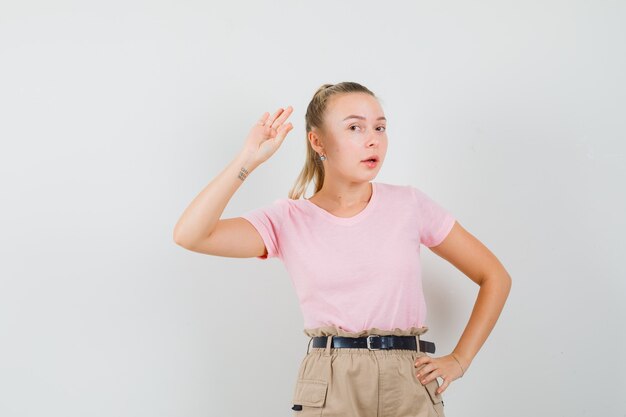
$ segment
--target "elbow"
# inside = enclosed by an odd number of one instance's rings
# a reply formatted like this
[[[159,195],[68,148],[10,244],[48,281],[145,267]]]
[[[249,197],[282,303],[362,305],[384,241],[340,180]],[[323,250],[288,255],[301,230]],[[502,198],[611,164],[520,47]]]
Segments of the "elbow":
[[[199,244],[201,244],[204,240],[204,238],[199,238],[196,236],[185,235],[181,233],[176,233],[176,230],[173,234],[173,240],[175,244],[188,250],[195,251]]]
[[[174,237],[174,243],[179,246],[185,249],[189,250],[193,250],[193,246],[189,241],[179,238]]]
[[[176,245],[181,245],[181,238],[180,223],[180,219],[175,225],[173,229],[172,236],[174,243],[178,244]]]
[[[184,248],[188,248],[189,247],[188,242],[176,228],[175,227],[173,234],[173,240],[175,244]]]
[[[179,244],[180,240],[180,234],[178,228],[178,226],[175,226],[173,232],[172,236],[173,238],[174,243]]]
[[[479,285],[481,286],[485,284],[496,285],[503,289],[507,294],[509,293],[512,285],[512,280],[510,275],[504,270],[498,273],[485,274]]]
[[[185,246],[182,242],[181,238],[176,234],[173,235],[173,240],[176,245],[183,247]]]
[[[503,291],[506,295],[507,298],[510,293],[510,292],[512,284],[512,280],[510,275],[505,271],[499,278],[500,278],[499,283],[500,281],[501,285]]]
[[[191,240],[189,233],[185,233],[184,229],[179,222],[174,226],[172,237],[175,244],[185,248],[189,248],[189,244]]]

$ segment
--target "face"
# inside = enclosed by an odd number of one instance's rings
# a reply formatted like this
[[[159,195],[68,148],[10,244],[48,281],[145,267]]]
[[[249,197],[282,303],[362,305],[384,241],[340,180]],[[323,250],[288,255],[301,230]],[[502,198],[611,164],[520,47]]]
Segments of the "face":
[[[388,143],[386,129],[387,125],[383,110],[376,98],[366,93],[345,93],[333,97],[329,100],[325,114],[324,126],[323,131],[314,130],[316,136],[309,135],[313,138],[318,137],[310,143],[317,152],[327,156],[327,160],[323,161],[326,175],[351,181],[368,181],[375,177],[383,163]],[[374,165],[362,161],[372,156],[377,156],[378,160]]]

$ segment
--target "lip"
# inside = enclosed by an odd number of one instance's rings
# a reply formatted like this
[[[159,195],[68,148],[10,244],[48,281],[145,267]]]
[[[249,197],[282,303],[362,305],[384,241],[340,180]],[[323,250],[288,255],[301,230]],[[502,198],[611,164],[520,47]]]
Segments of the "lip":
[[[379,157],[376,155],[372,155],[368,157],[361,161],[361,162],[365,162],[370,159],[374,159],[376,163],[379,162]]]
[[[376,167],[379,161],[377,160],[373,162],[367,161],[362,161],[360,162],[366,164],[367,167],[372,168]]]

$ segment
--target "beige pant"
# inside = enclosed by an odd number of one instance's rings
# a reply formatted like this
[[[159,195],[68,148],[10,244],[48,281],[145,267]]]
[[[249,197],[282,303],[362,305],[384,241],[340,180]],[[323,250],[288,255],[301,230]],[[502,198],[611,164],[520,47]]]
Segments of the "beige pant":
[[[326,348],[309,348],[300,365],[293,395],[293,416],[308,417],[318,416],[333,417],[445,417],[442,395],[434,392],[440,385],[436,378],[424,386],[416,376],[418,369],[414,365],[415,359],[428,353],[418,351],[397,349],[383,350],[370,350],[366,348],[330,348],[331,337],[328,337]],[[333,327],[321,327],[303,330],[307,336],[334,336],[359,337],[371,334],[386,335],[414,335],[419,348],[419,336],[428,331],[427,327],[404,329],[384,330],[373,328],[356,333],[352,333]]]

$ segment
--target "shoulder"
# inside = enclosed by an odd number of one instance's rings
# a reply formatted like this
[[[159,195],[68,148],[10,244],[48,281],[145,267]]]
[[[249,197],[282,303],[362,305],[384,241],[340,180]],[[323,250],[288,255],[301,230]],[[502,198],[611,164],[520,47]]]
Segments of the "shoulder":
[[[284,198],[276,198],[265,204],[254,208],[247,211],[242,214],[242,217],[268,217],[277,220],[283,218],[287,214],[289,205],[289,198]]]
[[[279,216],[282,218],[286,218],[294,216],[297,213],[302,210],[304,203],[304,199],[294,199],[287,197],[281,197],[275,199],[269,204],[264,207],[274,213],[274,215]]]

